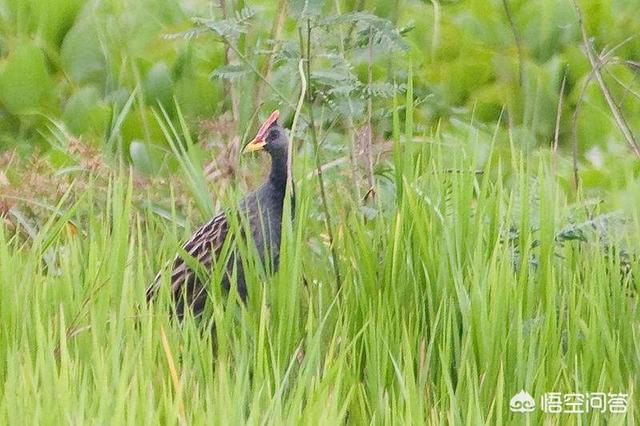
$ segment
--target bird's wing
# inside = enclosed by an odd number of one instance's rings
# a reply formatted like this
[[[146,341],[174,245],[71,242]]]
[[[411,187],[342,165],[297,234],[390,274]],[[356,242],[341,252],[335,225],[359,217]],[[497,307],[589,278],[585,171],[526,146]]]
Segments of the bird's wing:
[[[219,254],[229,229],[229,223],[224,213],[220,213],[199,228],[183,246],[183,250],[192,258],[201,263],[207,270],[211,268],[213,259]],[[174,260],[171,273],[171,291],[176,301],[181,305],[181,301],[185,296],[189,305],[204,303],[206,292],[205,287],[198,277],[196,271],[189,267],[184,258],[179,253]],[[153,284],[147,289],[147,300],[151,300],[157,292],[163,270],[156,277]]]

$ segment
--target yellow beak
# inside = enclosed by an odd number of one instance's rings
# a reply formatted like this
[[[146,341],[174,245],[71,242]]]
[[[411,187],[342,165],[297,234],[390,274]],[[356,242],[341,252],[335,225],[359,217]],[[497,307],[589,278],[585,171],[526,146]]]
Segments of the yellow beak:
[[[244,154],[245,154],[256,151],[262,150],[265,145],[266,145],[266,141],[258,139],[253,139],[250,143],[246,145],[242,152]]]

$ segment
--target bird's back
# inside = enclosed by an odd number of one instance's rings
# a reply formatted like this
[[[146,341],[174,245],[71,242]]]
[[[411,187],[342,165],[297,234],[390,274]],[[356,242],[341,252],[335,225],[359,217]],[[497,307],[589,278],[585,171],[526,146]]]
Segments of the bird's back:
[[[181,248],[193,259],[200,264],[202,273],[199,274],[190,267],[194,263],[186,261],[180,253],[173,260],[171,272],[171,292],[175,303],[176,313],[179,318],[183,317],[186,306],[190,307],[195,315],[203,310],[208,294],[206,287],[212,270],[221,253],[222,248],[227,238],[232,238],[234,233],[229,233],[230,225],[226,214],[222,212],[200,227]],[[278,269],[284,192],[276,189],[269,181],[245,197],[239,204],[238,215],[239,233],[245,244],[254,244],[261,261],[270,272]],[[221,283],[226,290],[230,288],[233,276],[240,297],[245,300],[247,293],[244,271],[241,258],[237,248],[232,248]],[[147,291],[147,299],[152,300],[160,284],[163,271],[161,271]],[[244,230],[250,231],[251,239],[246,240]]]

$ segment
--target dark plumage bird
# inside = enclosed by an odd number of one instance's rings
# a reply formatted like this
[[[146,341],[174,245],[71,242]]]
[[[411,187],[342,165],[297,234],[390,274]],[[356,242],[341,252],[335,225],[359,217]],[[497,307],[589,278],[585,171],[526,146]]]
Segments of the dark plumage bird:
[[[243,153],[264,150],[271,155],[271,169],[267,180],[256,190],[248,195],[240,202],[238,214],[239,223],[244,222],[258,251],[262,262],[269,260],[271,270],[275,271],[278,267],[281,236],[283,206],[287,181],[287,162],[289,143],[285,130],[278,124],[279,111],[275,110],[260,128],[256,136],[244,149]],[[177,317],[182,318],[185,311],[185,305],[193,310],[194,315],[199,314],[204,307],[208,294],[206,287],[208,280],[202,281],[202,277],[189,267],[179,253],[173,262],[171,277],[171,292],[174,299]],[[184,251],[200,262],[204,271],[211,271],[229,234],[229,222],[224,212],[218,214],[198,229],[183,246]],[[241,260],[235,251],[230,256],[222,282],[224,288],[229,289],[235,268],[235,281],[239,295],[245,300],[247,293],[246,282]],[[160,272],[147,291],[147,300],[151,300],[157,292],[160,281]],[[292,212],[294,204],[292,199]]]

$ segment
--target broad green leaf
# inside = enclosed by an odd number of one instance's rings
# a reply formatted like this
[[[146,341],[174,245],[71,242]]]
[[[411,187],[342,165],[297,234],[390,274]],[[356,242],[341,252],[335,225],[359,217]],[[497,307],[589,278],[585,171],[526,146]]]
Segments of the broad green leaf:
[[[111,111],[108,105],[101,99],[99,91],[93,86],[89,86],[81,89],[70,97],[67,101],[65,105],[62,117],[66,125],[71,132],[77,136],[81,135],[88,131],[92,131],[96,135],[104,136],[110,119]]]
[[[172,102],[173,88],[173,82],[170,68],[163,62],[158,62],[153,65],[146,75],[142,85],[143,94],[145,98],[146,103],[152,106],[155,106],[159,103],[163,105],[166,109]]]
[[[45,56],[41,49],[31,43],[26,43],[17,47],[0,65],[0,101],[9,111],[15,114],[27,113],[46,105],[53,92],[53,82],[49,74]]]

